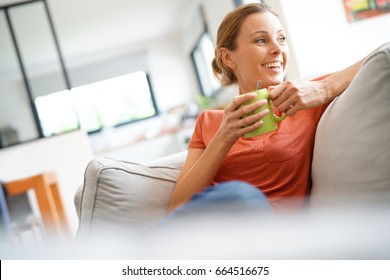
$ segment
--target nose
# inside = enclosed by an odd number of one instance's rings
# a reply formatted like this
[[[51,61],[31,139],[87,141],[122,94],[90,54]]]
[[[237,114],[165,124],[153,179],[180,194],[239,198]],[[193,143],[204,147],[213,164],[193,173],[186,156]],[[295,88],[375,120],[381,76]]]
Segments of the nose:
[[[271,53],[274,54],[278,55],[279,54],[282,52],[282,48],[278,41],[276,40],[272,40],[272,43],[270,49]]]

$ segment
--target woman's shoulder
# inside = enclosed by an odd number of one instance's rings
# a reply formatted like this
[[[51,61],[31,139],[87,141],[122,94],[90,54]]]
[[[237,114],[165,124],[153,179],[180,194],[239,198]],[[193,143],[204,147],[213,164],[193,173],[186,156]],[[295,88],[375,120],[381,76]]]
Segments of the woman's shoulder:
[[[211,132],[218,129],[222,121],[224,115],[224,111],[222,110],[206,110],[201,112],[198,118],[197,123],[197,127],[201,128],[203,130],[207,129],[206,130],[210,132]]]

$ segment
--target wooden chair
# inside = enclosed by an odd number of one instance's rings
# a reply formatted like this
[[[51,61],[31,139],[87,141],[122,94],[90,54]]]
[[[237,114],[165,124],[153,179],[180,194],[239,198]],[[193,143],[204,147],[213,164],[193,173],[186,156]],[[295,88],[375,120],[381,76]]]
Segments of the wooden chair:
[[[3,183],[8,196],[16,195],[27,192],[29,190],[34,190],[41,216],[43,227],[47,237],[61,240],[68,239],[71,235],[71,233],[64,209],[57,180],[55,173],[48,172],[26,178]]]

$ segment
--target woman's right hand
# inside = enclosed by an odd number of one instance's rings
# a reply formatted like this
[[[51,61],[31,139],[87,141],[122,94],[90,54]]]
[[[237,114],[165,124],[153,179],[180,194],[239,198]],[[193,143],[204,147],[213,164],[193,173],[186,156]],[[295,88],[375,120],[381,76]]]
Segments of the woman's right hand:
[[[217,134],[221,142],[222,141],[232,145],[243,135],[250,132],[263,125],[263,121],[261,120],[264,116],[268,114],[268,110],[266,109],[259,112],[255,114],[242,118],[242,116],[254,111],[263,106],[267,103],[267,100],[263,99],[255,102],[251,104],[240,107],[240,105],[255,98],[257,93],[245,93],[247,94],[242,94],[234,98],[228,106],[224,110],[224,116]]]

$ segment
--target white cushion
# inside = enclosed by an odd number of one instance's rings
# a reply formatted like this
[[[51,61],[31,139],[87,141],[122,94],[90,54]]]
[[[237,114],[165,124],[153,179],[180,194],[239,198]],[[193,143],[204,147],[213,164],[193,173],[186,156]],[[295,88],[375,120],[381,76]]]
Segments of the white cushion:
[[[168,204],[180,170],[187,154],[183,152],[146,164],[140,164],[104,158],[99,158],[90,162],[86,169],[84,183],[75,196],[75,203],[79,218],[78,239],[88,238],[99,235],[121,231],[126,234],[138,231],[161,219],[167,214]]]
[[[390,184],[390,44],[387,44],[368,58],[350,85],[341,96],[334,100],[326,110],[319,123],[316,134],[312,170],[312,181],[311,206],[328,206],[332,203],[352,203],[356,205],[371,206],[385,201],[390,202],[389,194]]]

